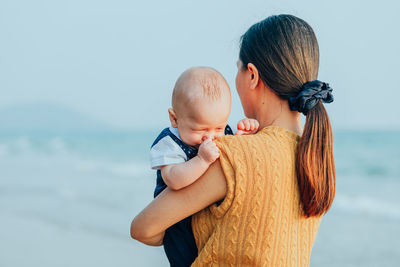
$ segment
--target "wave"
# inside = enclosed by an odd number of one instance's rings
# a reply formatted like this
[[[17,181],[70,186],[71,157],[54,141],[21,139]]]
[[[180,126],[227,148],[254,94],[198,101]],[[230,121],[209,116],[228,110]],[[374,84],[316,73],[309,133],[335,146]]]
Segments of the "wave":
[[[337,195],[334,202],[334,208],[344,211],[361,213],[368,214],[374,216],[384,217],[393,219],[400,220],[400,204],[381,199],[363,196],[357,196]]]
[[[0,156],[28,155],[31,154],[62,154],[68,152],[68,146],[64,139],[60,137],[55,137],[43,140],[37,139],[33,139],[29,137],[25,136],[21,136],[5,140],[1,140],[0,147]]]
[[[120,153],[124,156],[120,156],[117,150],[107,155],[107,147],[102,147],[101,143],[91,151],[87,151],[84,145],[80,146],[75,146],[70,144],[60,137],[56,137],[43,140],[37,140],[26,137],[20,137],[0,143],[0,157],[3,161],[8,160],[14,160],[26,165],[34,164],[40,162],[40,166],[56,166],[59,168],[66,168],[75,170],[82,173],[101,173],[119,176],[128,177],[144,175],[151,173],[150,166],[147,157],[138,158],[139,151],[127,155],[124,150]]]
[[[149,175],[151,172],[149,163],[132,161],[128,162],[120,162],[122,163],[94,160],[80,160],[76,161],[74,165],[75,169],[81,172],[85,172],[108,173],[114,175],[126,177],[136,177],[144,175]]]

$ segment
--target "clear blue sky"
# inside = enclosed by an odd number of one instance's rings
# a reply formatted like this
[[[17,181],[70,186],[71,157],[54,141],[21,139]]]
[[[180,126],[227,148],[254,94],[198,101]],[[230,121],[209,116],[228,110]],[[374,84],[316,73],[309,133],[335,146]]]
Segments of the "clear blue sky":
[[[400,43],[398,13],[400,5],[397,1],[264,1],[127,1],[88,1],[84,0],[56,1],[1,0],[0,8],[0,108],[39,102],[60,105],[85,114],[101,122],[123,128],[138,128],[161,127],[168,124],[167,109],[170,105],[170,98],[173,85],[178,75],[185,69],[194,65],[207,65],[218,69],[227,79],[232,89],[233,101],[231,123],[241,118],[243,114],[234,85],[239,37],[254,23],[272,14],[289,13],[305,19],[314,29],[319,40],[321,56],[319,79],[330,83],[334,90],[335,102],[329,105],[328,110],[335,129],[384,129],[400,128],[399,110],[400,84],[397,80],[400,69]]]

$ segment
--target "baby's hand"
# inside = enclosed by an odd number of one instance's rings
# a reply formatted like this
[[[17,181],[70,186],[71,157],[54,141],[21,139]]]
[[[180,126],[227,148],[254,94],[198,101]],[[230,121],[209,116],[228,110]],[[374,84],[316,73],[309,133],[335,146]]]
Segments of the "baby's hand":
[[[215,143],[210,139],[206,139],[200,146],[199,149],[198,156],[208,164],[210,164],[214,162],[218,157],[219,159],[219,150]]]
[[[241,120],[240,120],[237,125],[237,127],[238,131],[234,134],[237,135],[246,135],[253,134],[257,132],[259,127],[259,123],[257,120],[253,119],[246,118]]]

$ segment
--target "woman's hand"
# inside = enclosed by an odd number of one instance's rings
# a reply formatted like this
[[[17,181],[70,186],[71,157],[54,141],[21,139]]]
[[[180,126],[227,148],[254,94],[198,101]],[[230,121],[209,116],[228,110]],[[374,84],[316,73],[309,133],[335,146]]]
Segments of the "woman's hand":
[[[162,192],[141,212],[134,218],[131,224],[130,232],[132,238],[149,245],[161,245],[165,230],[172,225],[222,199],[226,196],[227,188],[226,181],[219,159],[209,166],[209,168],[196,182],[180,190],[175,191],[167,188]]]

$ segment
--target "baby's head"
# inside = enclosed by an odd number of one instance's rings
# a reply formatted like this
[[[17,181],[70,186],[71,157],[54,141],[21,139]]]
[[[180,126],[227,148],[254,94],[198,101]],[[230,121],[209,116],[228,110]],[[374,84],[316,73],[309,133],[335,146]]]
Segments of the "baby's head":
[[[231,98],[229,86],[223,76],[217,71],[211,68],[205,67],[193,67],[182,73],[176,82],[173,92],[172,99],[172,107],[168,110],[172,127],[177,128],[182,141],[191,146],[199,146],[206,138],[214,139],[223,135],[228,119],[230,112]]]

